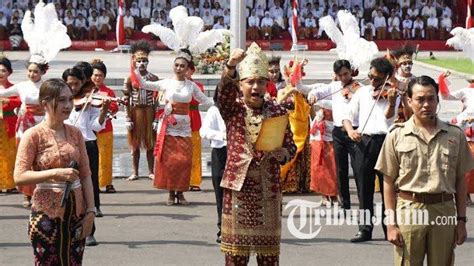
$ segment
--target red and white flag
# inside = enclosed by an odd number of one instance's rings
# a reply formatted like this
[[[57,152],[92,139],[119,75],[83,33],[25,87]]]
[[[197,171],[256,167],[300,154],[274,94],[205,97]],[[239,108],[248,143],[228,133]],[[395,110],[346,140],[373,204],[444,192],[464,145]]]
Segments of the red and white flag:
[[[473,23],[472,12],[471,8],[473,1],[474,0],[466,0],[467,4],[466,21],[466,29],[468,29],[474,26]]]
[[[118,3],[118,13],[116,25],[116,34],[117,46],[119,46],[125,44],[125,38],[124,23],[123,19],[124,15],[124,4],[123,0],[119,0]]]
[[[291,34],[293,45],[296,45],[298,40],[297,40],[298,22],[298,15],[297,10],[298,6],[298,2],[297,0],[293,0],[292,7],[292,29]]]

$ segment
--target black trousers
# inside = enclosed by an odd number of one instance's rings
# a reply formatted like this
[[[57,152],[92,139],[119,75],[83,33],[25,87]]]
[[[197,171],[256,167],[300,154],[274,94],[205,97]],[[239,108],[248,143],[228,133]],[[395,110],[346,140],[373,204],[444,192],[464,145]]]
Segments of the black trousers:
[[[225,167],[227,156],[227,150],[225,146],[221,148],[212,148],[211,155],[211,167],[212,181],[214,189],[216,200],[217,211],[218,217],[218,221],[217,225],[219,229],[218,236],[220,236],[221,226],[222,207],[223,203],[223,189],[220,185]]]
[[[346,131],[344,131],[342,127],[334,127],[332,132],[336,166],[338,185],[338,190],[342,205],[342,208],[347,209],[351,208],[350,194],[349,190],[348,161],[348,156],[350,156],[351,162],[351,166],[353,170],[354,175],[358,174],[355,167],[355,152],[356,154],[355,143],[348,136]]]
[[[92,185],[93,185],[94,199],[95,206],[98,210],[100,207],[100,201],[99,192],[100,194],[99,181],[98,173],[99,165],[99,153],[98,146],[96,141],[86,141],[85,143],[88,156],[91,173]],[[92,231],[91,236],[93,236],[96,230],[95,223],[94,223]]]
[[[378,175],[381,194],[382,196],[382,219],[385,218],[384,212],[385,208],[383,201],[383,176],[377,173],[374,169],[377,160],[386,135],[383,134],[379,135],[363,135],[361,142],[355,144],[356,149],[355,164],[358,173],[356,176],[356,181],[358,189],[359,209],[369,212],[369,216],[371,219],[374,215],[374,196],[375,176]],[[365,224],[359,225],[359,230],[371,233],[373,229],[372,221],[365,221]],[[382,222],[382,227],[386,237],[386,227]]]

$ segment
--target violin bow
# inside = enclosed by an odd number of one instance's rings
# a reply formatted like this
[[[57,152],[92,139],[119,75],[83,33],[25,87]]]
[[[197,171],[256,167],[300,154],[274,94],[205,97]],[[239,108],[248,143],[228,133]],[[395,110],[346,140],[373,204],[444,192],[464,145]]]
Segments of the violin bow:
[[[391,76],[387,76],[381,89],[381,91],[378,96],[376,100],[373,104],[370,111],[368,116],[364,124],[360,133],[362,135],[372,114],[375,107],[375,106],[379,100],[384,90],[386,90],[386,86],[387,82],[390,77]]]
[[[330,93],[331,94],[326,95],[323,97],[317,99],[315,103],[315,105],[318,101],[323,100],[337,93],[342,91],[342,90],[346,87],[344,86],[334,92]],[[360,81],[358,81],[360,83],[366,82],[365,81],[369,78],[366,78]],[[358,82],[356,80],[352,81],[354,82]]]
[[[93,92],[91,92],[89,96],[87,98],[86,102],[81,109],[80,113],[79,114],[74,122],[73,126],[77,126],[76,125],[79,119],[82,115],[86,108],[89,102],[92,100]]]

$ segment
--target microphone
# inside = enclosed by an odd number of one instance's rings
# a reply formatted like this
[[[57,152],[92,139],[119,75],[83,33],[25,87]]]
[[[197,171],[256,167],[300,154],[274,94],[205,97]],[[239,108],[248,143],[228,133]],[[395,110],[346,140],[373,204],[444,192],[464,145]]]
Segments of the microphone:
[[[61,200],[61,207],[64,207],[68,199],[72,185],[72,183],[70,182],[66,182],[66,186]],[[78,163],[75,161],[71,161],[69,165],[68,164],[68,168],[72,168],[78,170]]]

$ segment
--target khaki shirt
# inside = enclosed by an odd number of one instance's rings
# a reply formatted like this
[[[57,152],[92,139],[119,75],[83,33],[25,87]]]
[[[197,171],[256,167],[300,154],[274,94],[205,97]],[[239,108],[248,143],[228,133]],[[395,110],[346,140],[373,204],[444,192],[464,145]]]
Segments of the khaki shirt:
[[[404,123],[395,125],[387,136],[380,152],[375,168],[378,171],[389,177],[394,178],[396,190],[399,190],[420,193],[456,193],[456,183],[464,178],[465,173],[474,167],[474,162],[471,156],[470,150],[462,130],[456,126],[451,125],[438,119],[436,133],[428,143],[424,139],[419,129],[415,126],[413,117]]]

